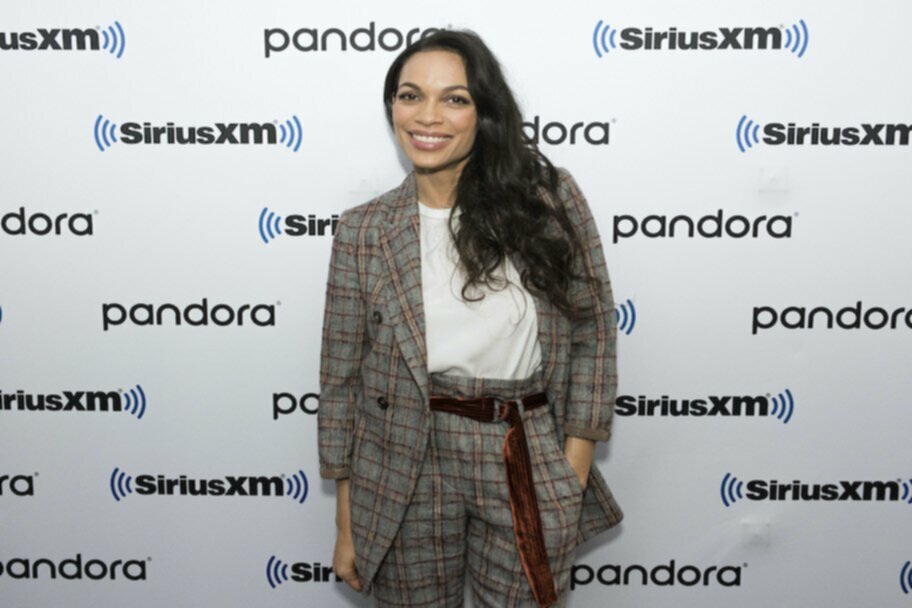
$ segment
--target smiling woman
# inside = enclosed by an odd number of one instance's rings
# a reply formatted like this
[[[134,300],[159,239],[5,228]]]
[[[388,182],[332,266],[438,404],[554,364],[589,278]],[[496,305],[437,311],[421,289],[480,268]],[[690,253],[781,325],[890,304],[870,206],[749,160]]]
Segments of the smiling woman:
[[[469,92],[463,61],[458,54],[440,49],[416,54],[403,68],[392,113],[393,127],[399,144],[413,164],[415,171],[427,176],[437,175],[455,178],[467,161],[474,144],[477,120],[475,107]],[[433,188],[423,196],[422,203],[432,207],[443,208],[452,207],[452,201],[443,199],[443,195],[452,191],[452,182],[445,183],[439,180],[428,181],[444,188]]]
[[[611,287],[600,239],[589,206],[569,172],[555,167],[522,132],[522,116],[494,55],[475,33],[463,31],[440,31],[418,41],[401,52],[387,71],[383,96],[388,123],[412,168],[401,185],[340,215],[331,255],[321,353],[319,427],[321,478],[337,480],[336,541],[332,569],[355,589],[374,595],[378,606],[462,606],[466,570],[470,572],[476,606],[549,606],[565,604],[576,545],[619,522],[623,515],[593,461],[594,442],[609,439],[616,388],[616,323]]]

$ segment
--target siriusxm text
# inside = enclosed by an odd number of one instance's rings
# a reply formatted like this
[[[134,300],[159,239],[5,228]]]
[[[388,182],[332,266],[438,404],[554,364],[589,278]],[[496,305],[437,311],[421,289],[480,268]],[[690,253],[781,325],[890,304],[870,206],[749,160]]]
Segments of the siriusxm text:
[[[831,483],[806,483],[796,480],[789,482],[782,482],[775,480],[752,480],[745,483],[745,497],[750,500],[763,501],[898,501],[901,494],[901,484],[897,481],[842,481]]]
[[[35,31],[15,32],[0,32],[0,50],[24,50],[28,51],[71,50],[100,50],[100,33],[93,28],[77,29],[68,28],[64,29],[59,28],[53,29],[39,28]]]
[[[634,27],[627,27],[619,30],[620,38],[619,46],[626,50],[740,50],[763,49],[783,49],[783,31],[776,27],[722,27],[713,30],[695,31],[681,31],[675,26],[662,31],[651,27],[642,28]]]
[[[285,496],[285,482],[282,476],[226,476],[222,478],[196,479],[183,475],[176,477],[169,477],[162,475],[141,474],[135,477],[135,484],[136,492],[140,495],[222,496]]]
[[[0,411],[8,411],[12,410],[23,411],[73,412],[121,412],[123,408],[122,396],[116,391],[63,391],[59,393],[29,393],[19,390],[14,392],[0,391]]]
[[[857,126],[835,127],[827,127],[815,122],[808,126],[799,126],[795,123],[774,123],[764,123],[762,142],[771,145],[821,145],[825,146],[840,145],[850,146],[861,145],[889,146],[896,145],[909,145],[912,123],[863,123]]]
[[[671,399],[666,394],[657,399],[651,399],[646,396],[621,395],[617,398],[615,404],[615,413],[620,416],[691,416],[695,417],[710,416],[767,416],[770,412],[769,400],[764,396],[743,395],[739,396],[710,396],[706,398],[688,399]]]
[[[278,127],[273,122],[253,123],[217,123],[201,126],[181,126],[169,121],[164,125],[156,126],[151,123],[126,122],[120,125],[120,142],[127,144],[196,144],[209,145],[238,144],[276,144],[279,140]]]

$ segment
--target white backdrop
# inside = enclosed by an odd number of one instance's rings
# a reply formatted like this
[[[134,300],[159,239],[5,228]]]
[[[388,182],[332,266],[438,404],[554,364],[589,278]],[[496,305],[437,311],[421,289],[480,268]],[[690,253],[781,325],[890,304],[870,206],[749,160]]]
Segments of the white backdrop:
[[[319,341],[333,217],[397,185],[408,168],[382,116],[382,80],[396,50],[342,50],[337,36],[319,50],[269,49],[335,27],[347,35],[369,26],[386,46],[434,27],[470,27],[479,33],[501,59],[529,125],[538,122],[543,152],[573,173],[594,209],[606,250],[620,321],[618,402],[614,438],[596,457],[626,514],[624,523],[579,549],[571,606],[912,606],[912,465],[910,459],[910,185],[909,5],[893,0],[843,6],[824,1],[537,3],[510,6],[472,0],[440,8],[428,3],[135,3],[6,1],[0,9],[0,468],[0,606],[11,606],[369,605],[328,572],[334,539],[334,482],[319,480],[316,424]],[[284,143],[199,144],[128,143],[143,126],[223,129],[240,136],[245,124],[267,125]],[[837,145],[777,142],[789,124],[832,138],[835,128],[857,130],[868,142],[853,146],[851,130]],[[827,327],[824,311],[815,312],[812,328],[800,313],[856,307],[866,316],[858,328]],[[688,43],[692,33],[713,49],[636,48],[652,33]],[[687,224],[710,215],[732,223],[716,237],[687,233]],[[205,299],[209,324],[176,324],[169,303],[199,321]],[[745,222],[760,227],[756,236],[734,236]],[[880,308],[897,320],[877,329]],[[575,143],[558,136],[580,122]],[[331,227],[314,235],[307,218]],[[190,495],[204,483],[210,495]]]

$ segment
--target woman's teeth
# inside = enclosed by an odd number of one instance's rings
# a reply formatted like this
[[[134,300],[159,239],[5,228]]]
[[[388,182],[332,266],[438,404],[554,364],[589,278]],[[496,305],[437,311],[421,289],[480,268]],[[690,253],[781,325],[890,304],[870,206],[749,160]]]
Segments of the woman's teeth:
[[[412,133],[412,135],[416,140],[430,143],[443,141],[449,138],[445,137],[438,137],[421,135]]]

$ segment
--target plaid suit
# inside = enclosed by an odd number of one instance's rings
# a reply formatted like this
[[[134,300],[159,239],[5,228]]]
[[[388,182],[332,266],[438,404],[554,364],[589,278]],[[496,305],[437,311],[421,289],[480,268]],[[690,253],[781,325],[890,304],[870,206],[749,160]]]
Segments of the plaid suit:
[[[358,571],[365,595],[400,526],[415,489],[418,474],[427,455],[431,418],[421,282],[419,220],[415,174],[411,171],[397,188],[341,214],[332,246],[323,330],[320,375],[319,442],[320,476],[325,479],[350,478],[352,532]],[[586,201],[570,173],[560,167],[559,203],[565,206],[585,245],[579,262],[602,281],[600,294],[583,282],[576,283],[571,301],[595,305],[590,315],[572,322],[548,301],[535,295],[544,380],[554,412],[558,445],[563,445],[565,434],[603,441],[610,437],[617,382],[616,359],[616,322],[610,281],[596,224]],[[578,544],[622,521],[623,514],[601,474],[593,462],[582,502],[577,538]],[[371,435],[371,452],[352,459],[367,432]],[[511,260],[521,273],[524,262],[514,255]],[[552,199],[543,189],[541,196]]]

